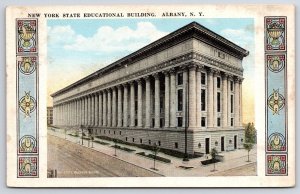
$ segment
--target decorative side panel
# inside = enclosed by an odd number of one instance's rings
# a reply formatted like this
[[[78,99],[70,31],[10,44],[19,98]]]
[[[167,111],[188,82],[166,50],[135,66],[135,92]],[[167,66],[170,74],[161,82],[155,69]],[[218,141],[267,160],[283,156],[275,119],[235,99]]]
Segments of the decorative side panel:
[[[286,17],[265,17],[265,66],[266,78],[265,76],[266,84],[266,155],[266,175],[276,176],[281,175],[287,175],[287,161],[288,155],[287,128],[288,130],[287,121],[287,63],[286,50],[287,46],[286,27]]]
[[[17,139],[18,171],[18,178],[29,177],[38,177],[38,163],[39,145],[38,141],[39,137],[38,128],[38,77],[38,52],[37,45],[38,41],[37,36],[37,19],[16,19],[16,30],[17,38],[16,44],[17,52],[16,50],[17,87],[16,85],[17,91]]]

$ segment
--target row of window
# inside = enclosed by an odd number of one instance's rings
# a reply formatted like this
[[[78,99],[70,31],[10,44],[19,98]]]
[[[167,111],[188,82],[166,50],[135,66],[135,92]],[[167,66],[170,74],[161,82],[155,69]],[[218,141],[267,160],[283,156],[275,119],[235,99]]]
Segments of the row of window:
[[[178,148],[178,142],[175,142],[174,144],[174,148]],[[140,138],[139,141],[139,143],[142,143],[140,144],[144,143],[142,138]],[[135,138],[131,138],[132,142],[135,143],[136,141],[136,139]],[[161,141],[157,141],[157,145],[160,146],[161,146]],[[125,141],[128,142],[129,142],[129,138],[127,137],[125,137]],[[148,144],[151,145],[152,143],[152,141],[150,140],[148,140]],[[103,130],[103,134],[106,134],[106,130]],[[116,131],[113,131],[114,136],[116,133]],[[120,130],[119,132],[120,136],[122,133]],[[101,135],[102,131],[102,130],[99,131]],[[110,134],[111,134],[109,129],[108,132]]]
[[[181,72],[182,73],[178,73],[177,76],[177,85],[183,85],[183,73]],[[201,72],[201,83],[202,85],[206,85],[206,73]],[[221,86],[221,78],[219,77],[217,77],[217,88],[219,88],[220,90]],[[232,91],[234,90],[233,85],[233,81],[230,81],[230,90]]]
[[[177,105],[178,111],[183,111],[183,89],[178,89],[177,94]],[[206,91],[205,89],[201,89],[201,111],[206,111]],[[219,92],[217,92],[217,112],[221,112],[221,93]],[[233,95],[231,95],[230,98],[231,104],[230,108],[230,112],[233,113]]]
[[[177,117],[177,123],[178,127],[182,127],[183,125],[183,118],[181,117]],[[201,117],[201,127],[206,127],[206,117]],[[221,119],[219,116],[217,119],[217,126],[220,127],[221,127]],[[231,118],[230,126],[233,126],[234,124],[234,118]]]

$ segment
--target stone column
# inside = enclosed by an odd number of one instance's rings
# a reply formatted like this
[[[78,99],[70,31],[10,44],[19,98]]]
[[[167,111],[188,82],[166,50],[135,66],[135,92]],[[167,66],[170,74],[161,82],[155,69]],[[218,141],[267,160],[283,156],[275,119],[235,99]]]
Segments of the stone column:
[[[230,87],[231,81],[232,78],[234,78],[230,75],[228,75],[227,90],[227,100],[228,98],[227,102],[228,106],[227,114],[228,112],[227,119],[228,126],[231,126],[231,113],[232,115],[231,110],[231,92],[232,92]]]
[[[102,126],[107,126],[107,92],[105,89],[103,92],[103,97],[102,101],[103,99],[102,108],[102,114],[103,118],[102,123],[103,123]]]
[[[145,110],[146,108],[145,117],[145,126],[146,128],[150,128],[151,124],[151,103],[150,105],[151,99],[150,101],[151,96],[150,81],[150,76],[146,76],[145,78],[146,84],[146,100],[145,104],[146,102]]]
[[[103,101],[102,97],[102,93],[100,92],[99,91],[98,102],[98,114],[99,114],[98,118],[99,116],[98,121],[98,126],[102,126],[103,124],[103,110],[102,99]]]
[[[95,97],[93,98],[95,98],[94,105],[95,108],[94,113],[94,121],[95,119],[94,124],[94,126],[99,126],[99,93],[95,93]]]
[[[142,103],[143,105],[142,98],[142,79],[138,79],[140,80],[137,80],[138,84],[138,116],[137,114],[138,118],[138,127],[142,127],[143,126],[142,119]]]
[[[217,120],[218,116],[216,115],[218,115],[217,110],[217,76],[219,72],[218,71],[214,71],[213,78],[213,108],[214,106],[213,113],[213,119],[214,125],[212,126],[217,127]]]
[[[195,128],[196,126],[196,110],[197,106],[196,101],[196,68],[197,66],[193,64],[192,64],[188,66],[189,70],[189,115],[189,128]]]
[[[155,112],[155,123],[154,128],[160,128],[160,84],[159,75],[160,74],[157,73],[153,74],[153,75],[155,79],[155,94],[154,98],[155,108],[154,114]]]
[[[118,85],[118,108],[117,107],[118,115],[118,119],[117,126],[120,127],[122,126],[122,90],[121,85]]]
[[[128,127],[128,86],[125,82],[125,84],[123,84],[124,89],[123,102],[123,127]]]
[[[201,71],[203,67],[201,64],[196,70],[196,102],[197,106],[196,111],[196,124],[197,128],[200,128],[201,126]]]
[[[130,104],[131,108],[130,115],[130,126],[133,127],[135,126],[135,91],[134,82],[130,82]]]
[[[85,125],[88,125],[88,96],[86,96],[85,99]]]
[[[240,113],[239,117],[240,119],[239,126],[243,127],[242,126],[243,118],[243,113],[242,106],[243,108],[242,99],[242,84],[243,78],[241,78],[239,84],[239,92],[240,96],[239,94],[240,104]]]
[[[228,90],[228,84],[227,86],[228,80],[228,75],[225,73],[224,72],[222,79],[222,105],[223,103],[222,110],[222,116],[223,114],[222,121],[222,127],[228,127],[228,102],[227,104],[228,100],[228,92],[227,88]]]
[[[240,105],[239,102],[240,104],[239,98],[240,94],[239,93],[239,86],[240,88],[239,83],[240,80],[237,76],[234,81],[234,86],[235,88],[234,95],[235,93],[234,98],[234,118],[235,116],[234,121],[234,127],[239,127],[240,122],[239,120],[239,116],[240,112],[239,114]]]
[[[95,124],[95,94],[92,94],[91,97],[91,118],[92,116],[91,122],[91,126],[94,126]]]
[[[117,101],[116,87],[113,87],[112,90],[112,126],[114,127],[118,126],[116,125],[117,123],[117,107],[116,103],[117,105],[116,99]]]
[[[169,72],[164,72],[165,78],[165,114],[164,112],[165,116],[165,128],[168,128],[170,125],[170,119],[169,115],[170,109],[170,87]]]
[[[175,100],[176,96],[176,86],[175,71],[176,70],[172,69],[170,71],[170,127],[176,127],[176,98]]]
[[[209,69],[207,72],[207,127],[213,127],[213,121],[214,123],[213,114],[213,107],[214,109],[213,102],[214,97],[213,92],[214,92],[213,89],[213,73],[212,69]]]
[[[81,106],[82,104],[81,109],[82,114],[81,121],[81,125],[84,125],[85,123],[85,98],[83,97],[81,97]]]
[[[111,104],[112,99],[111,95],[111,91],[109,88],[107,91],[107,97],[108,95],[107,99],[108,103],[107,104],[107,126],[110,127],[112,126],[112,102]]]

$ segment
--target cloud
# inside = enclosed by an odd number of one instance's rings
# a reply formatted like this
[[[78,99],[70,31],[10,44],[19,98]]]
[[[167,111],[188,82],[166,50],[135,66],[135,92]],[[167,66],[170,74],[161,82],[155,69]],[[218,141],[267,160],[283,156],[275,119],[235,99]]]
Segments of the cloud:
[[[50,37],[50,41],[55,42],[60,42],[65,50],[87,52],[109,53],[127,51],[134,51],[166,35],[168,33],[159,30],[150,22],[138,22],[135,30],[127,26],[123,26],[115,29],[109,26],[103,26],[97,29],[97,31],[92,36],[88,37],[75,33],[73,29],[69,26],[59,26],[48,29],[48,33]]]
[[[74,30],[72,29],[70,25],[66,25],[68,26],[57,26],[51,27],[49,26],[47,30],[48,30],[48,44],[52,45],[59,44],[67,44],[73,42],[76,34]]]
[[[227,39],[239,45],[240,46],[244,47],[248,46],[249,42],[253,37],[251,37],[251,33],[248,33],[250,32],[246,30],[248,29],[232,29],[228,28],[221,31],[220,34],[226,38]]]

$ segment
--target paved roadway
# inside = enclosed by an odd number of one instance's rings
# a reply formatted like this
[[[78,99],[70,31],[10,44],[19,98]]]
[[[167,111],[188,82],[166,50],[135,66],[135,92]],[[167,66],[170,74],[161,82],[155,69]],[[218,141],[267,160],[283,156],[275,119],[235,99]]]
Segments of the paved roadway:
[[[72,142],[48,134],[48,170],[51,169],[51,170],[56,169],[57,171],[57,177],[145,177],[162,176],[158,174],[149,170],[144,169],[116,158],[88,148]]]

